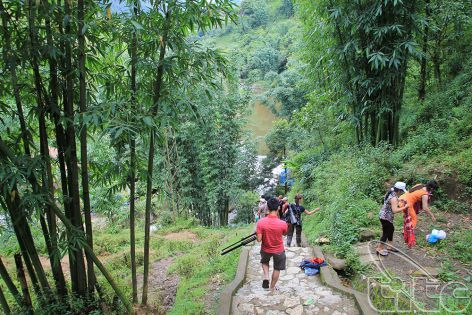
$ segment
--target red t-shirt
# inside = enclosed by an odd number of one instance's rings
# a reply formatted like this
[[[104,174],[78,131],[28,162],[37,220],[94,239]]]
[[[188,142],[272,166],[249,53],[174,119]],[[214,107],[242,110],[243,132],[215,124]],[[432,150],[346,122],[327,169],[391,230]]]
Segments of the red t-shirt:
[[[270,214],[257,222],[256,232],[258,235],[262,235],[262,239],[261,250],[267,253],[280,253],[284,251],[283,240],[283,235],[287,233],[288,230],[287,223],[279,219],[278,219],[277,215]]]

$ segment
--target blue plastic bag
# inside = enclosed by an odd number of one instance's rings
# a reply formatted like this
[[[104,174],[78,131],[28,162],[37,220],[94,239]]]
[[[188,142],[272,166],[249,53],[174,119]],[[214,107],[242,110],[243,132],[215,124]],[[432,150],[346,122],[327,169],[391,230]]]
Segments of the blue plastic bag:
[[[319,269],[315,268],[306,268],[305,267],[304,272],[307,276],[313,276],[319,273],[320,271]]]

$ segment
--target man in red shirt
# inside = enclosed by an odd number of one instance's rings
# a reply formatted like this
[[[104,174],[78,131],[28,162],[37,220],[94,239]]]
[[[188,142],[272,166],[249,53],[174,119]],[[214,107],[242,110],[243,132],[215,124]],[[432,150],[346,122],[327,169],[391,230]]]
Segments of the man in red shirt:
[[[287,223],[279,219],[277,214],[279,203],[278,198],[271,198],[266,202],[270,213],[265,217],[257,222],[256,233],[258,242],[262,242],[260,251],[262,268],[264,273],[264,279],[262,285],[263,288],[267,288],[274,289],[280,274],[280,270],[285,270],[286,262],[286,257],[283,242],[283,235],[286,235],[288,231]],[[273,257],[273,264],[274,268],[271,280],[269,287],[269,262],[271,257]]]

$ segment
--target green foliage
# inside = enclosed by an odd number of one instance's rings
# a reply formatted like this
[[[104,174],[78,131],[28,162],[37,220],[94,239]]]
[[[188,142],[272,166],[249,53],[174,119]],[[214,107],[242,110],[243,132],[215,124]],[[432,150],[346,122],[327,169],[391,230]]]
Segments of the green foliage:
[[[328,156],[313,154],[297,154],[292,159],[292,164],[295,168],[296,183],[292,190],[294,192],[303,192],[306,201],[310,207],[319,206],[323,209],[311,217],[307,217],[304,223],[304,230],[310,242],[321,235],[328,236],[333,244],[338,247],[338,252],[345,255],[350,249],[349,244],[356,242],[362,228],[377,224],[377,214],[380,208],[379,204],[386,188],[383,183],[391,176],[390,171],[393,165],[389,160],[387,148],[366,146],[357,150],[346,148]]]
[[[235,204],[235,208],[237,211],[237,215],[233,223],[250,223],[254,222],[254,211],[257,207],[258,201],[260,197],[256,192],[250,191],[246,191],[240,193]]]
[[[417,2],[388,1],[378,0],[360,4],[354,1],[300,1],[303,22],[307,25],[305,37],[310,47],[317,46],[313,56],[308,54],[306,58],[316,75],[318,85],[316,89],[329,89],[326,85],[332,83],[324,79],[324,75],[327,71],[341,88],[339,94],[349,93],[346,100],[350,110],[346,112],[356,130],[357,143],[368,141],[375,145],[381,141],[386,141],[394,145],[399,144],[399,111],[402,106],[404,86],[408,59],[415,51],[416,44],[412,38],[412,33],[417,23],[415,13],[417,9]],[[334,37],[326,43],[319,43],[330,36]]]
[[[176,301],[173,307],[168,314],[199,314],[208,312],[212,313],[216,311],[209,308],[205,304],[209,297],[207,291],[209,286],[213,286],[214,283],[224,284],[230,281],[234,278],[238,262],[238,257],[240,250],[236,250],[226,255],[221,256],[217,249],[236,241],[250,233],[250,227],[248,226],[235,231],[226,229],[212,230],[200,230],[200,233],[205,234],[205,238],[201,238],[194,249],[177,258],[171,268],[171,270],[178,272],[181,277],[177,291]]]
[[[290,127],[288,120],[284,119],[279,119],[273,123],[273,126],[270,131],[267,135],[265,140],[269,149],[269,150],[272,155],[280,158],[284,158],[286,153],[286,148],[288,144]]]
[[[240,21],[241,25],[247,25],[252,28],[263,26],[267,24],[269,16],[268,13],[268,9],[267,5],[266,0],[243,0],[241,3],[239,12],[242,17]]]
[[[289,17],[293,16],[294,12],[294,5],[292,0],[282,0],[282,3],[278,9],[277,9],[279,13],[287,17]]]

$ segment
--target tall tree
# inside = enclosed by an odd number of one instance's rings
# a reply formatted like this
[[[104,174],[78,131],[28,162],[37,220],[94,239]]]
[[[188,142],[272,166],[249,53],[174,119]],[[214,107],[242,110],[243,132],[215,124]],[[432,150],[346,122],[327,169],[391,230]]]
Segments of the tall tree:
[[[427,71],[428,49],[429,31],[430,17],[431,13],[430,6],[430,0],[425,0],[425,23],[423,31],[422,55],[420,62],[420,79],[418,91],[418,98],[423,101],[425,99],[426,91],[426,81]]]
[[[152,90],[152,103],[147,120],[162,120],[166,117],[156,117],[161,109],[165,99],[171,95],[170,90],[165,85],[167,77],[167,84],[179,85],[178,80],[185,79],[186,82],[190,82],[191,78],[197,82],[209,79],[206,66],[210,62],[221,64],[221,58],[212,51],[200,54],[197,59],[192,55],[194,46],[185,41],[189,32],[197,29],[202,31],[215,26],[221,26],[223,22],[229,18],[233,18],[233,4],[227,0],[219,0],[211,2],[204,2],[198,3],[190,1],[183,3],[174,0],[170,0],[155,3],[149,15],[155,19],[150,27],[158,30],[158,57],[152,61],[157,67],[153,77]],[[149,134],[149,147],[147,159],[146,203],[145,212],[144,265],[142,304],[146,304],[148,287],[151,202],[152,192],[155,150],[157,133],[156,123],[150,123],[151,127]],[[168,47],[172,47],[172,57],[167,57]],[[151,37],[152,42],[156,41]],[[217,66],[217,70],[222,69]]]
[[[65,135],[66,137],[66,146],[65,155],[67,167],[68,190],[70,202],[70,217],[72,224],[83,231],[83,226],[82,217],[80,209],[78,166],[76,144],[76,133],[74,123],[74,83],[75,79],[74,77],[72,43],[76,40],[72,28],[73,14],[71,4],[68,0],[64,1],[64,9],[65,19],[64,32],[66,37],[65,44],[65,66],[63,76],[65,83],[65,92],[63,100],[64,114],[66,121]],[[80,247],[72,250],[69,257],[71,269],[72,291],[80,296],[85,296],[87,290],[86,275],[83,253]]]
[[[138,303],[137,286],[136,255],[135,226],[135,218],[136,212],[135,208],[136,190],[136,141],[134,133],[130,133],[130,138],[129,142],[130,150],[130,161],[129,184],[130,194],[129,198],[130,212],[130,255],[131,263],[132,285],[132,297],[133,303]],[[137,58],[138,60],[137,51],[138,44],[137,31],[139,31],[135,28],[132,34],[131,45],[131,76],[130,80],[131,90],[131,105],[132,111],[136,108],[137,96],[137,87],[136,83],[137,75]],[[133,19],[137,20],[139,13],[139,1],[133,1]]]
[[[78,31],[77,29],[78,45],[79,94],[79,110],[83,115],[87,110],[86,63],[86,49],[85,44],[86,22],[85,24],[86,9],[85,0],[78,0],[77,5]],[[82,184],[82,196],[84,208],[84,215],[87,241],[93,251],[93,235],[91,217],[91,213],[89,187],[88,160],[87,155],[87,127],[82,118],[82,123],[80,133],[81,174]],[[92,258],[87,255],[87,284],[89,294],[94,291],[95,283],[95,276]]]
[[[403,97],[408,59],[415,51],[415,43],[412,36],[417,24],[415,14],[417,7],[417,1],[402,2],[393,0],[384,1],[374,0],[365,2],[338,0],[328,0],[321,3],[301,2],[302,7],[316,7],[316,12],[332,23],[320,26],[330,29],[337,44],[334,47],[338,57],[334,59],[344,75],[340,77],[342,86],[348,91],[349,95],[350,116],[356,132],[356,138],[358,142],[364,141],[363,137],[367,135],[371,143],[375,145],[382,141],[387,142],[395,146],[399,144],[399,120]]]

